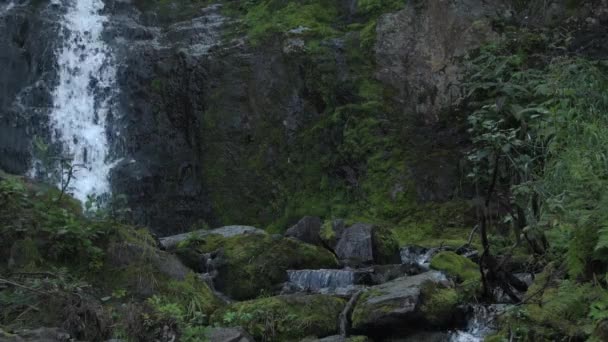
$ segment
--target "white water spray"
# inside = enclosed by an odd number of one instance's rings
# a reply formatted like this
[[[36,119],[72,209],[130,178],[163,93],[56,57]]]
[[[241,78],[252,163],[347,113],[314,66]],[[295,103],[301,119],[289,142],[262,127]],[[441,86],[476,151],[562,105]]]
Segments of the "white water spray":
[[[58,63],[59,83],[53,92],[53,108],[50,115],[53,141],[61,143],[63,154],[71,157],[75,172],[69,189],[75,198],[85,202],[89,196],[99,196],[110,192],[109,173],[112,166],[108,159],[107,118],[116,86],[116,71],[111,51],[101,37],[108,18],[100,13],[104,7],[104,0],[64,0],[68,7],[62,23],[63,43],[58,54]],[[64,183],[68,175],[64,171]]]
[[[9,1],[5,4],[0,5],[0,16],[2,16],[6,14],[10,11],[15,7],[15,3],[14,0],[10,0],[12,1]]]

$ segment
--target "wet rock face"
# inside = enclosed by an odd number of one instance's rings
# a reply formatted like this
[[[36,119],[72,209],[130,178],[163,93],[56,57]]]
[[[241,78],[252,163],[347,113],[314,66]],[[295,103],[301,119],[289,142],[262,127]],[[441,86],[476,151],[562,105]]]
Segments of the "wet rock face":
[[[149,226],[157,233],[164,235],[186,231],[197,221],[210,221],[210,201],[204,188],[201,173],[200,151],[202,147],[199,120],[205,105],[204,98],[208,81],[207,72],[207,61],[209,49],[219,42],[219,29],[223,22],[218,7],[210,7],[194,20],[161,27],[144,25],[145,19],[134,7],[117,2],[111,6],[112,18],[107,34],[120,61],[118,81],[121,91],[118,102],[118,112],[113,124],[120,136],[114,140],[114,149],[123,159],[112,172],[111,179],[114,194],[125,194],[128,199],[128,205],[133,212],[132,220]]]
[[[458,102],[461,96],[460,85],[462,69],[456,60],[470,50],[477,47],[483,42],[496,37],[490,26],[489,17],[494,16],[501,7],[500,1],[465,0],[449,1],[433,0],[426,1],[418,6],[408,6],[400,12],[382,16],[377,27],[376,57],[379,67],[377,74],[378,78],[398,91],[394,100],[403,105],[403,114],[408,115],[416,115],[425,123],[430,124],[438,122],[441,113]]]
[[[279,45],[269,44],[254,48],[237,39],[229,41],[222,40],[222,31],[231,24],[222,14],[219,6],[211,6],[196,13],[194,19],[165,26],[149,26],[156,21],[145,18],[134,8],[117,1],[112,7],[112,20],[108,34],[121,61],[118,82],[120,86],[119,115],[113,124],[121,136],[114,141],[116,153],[125,159],[114,168],[111,179],[114,194],[126,194],[133,221],[150,226],[158,235],[170,235],[188,230],[195,223],[203,221],[213,226],[269,217],[254,199],[267,200],[274,196],[265,174],[247,168],[246,158],[259,154],[261,163],[268,166],[287,161],[278,159],[278,152],[271,147],[266,150],[260,148],[258,141],[277,131],[279,140],[287,139],[310,115],[316,115],[316,108],[302,96],[303,86],[299,66],[286,61]],[[245,198],[251,198],[252,203],[240,206],[238,211],[247,211],[243,218],[231,217],[230,221],[221,219],[225,207],[233,211]]]
[[[409,5],[399,12],[386,14],[378,20],[375,54],[378,67],[376,73],[377,78],[395,92],[392,100],[402,113],[412,124],[409,145],[418,156],[410,163],[410,175],[414,180],[418,198],[422,201],[444,201],[453,197],[459,181],[458,166],[461,152],[467,145],[466,131],[456,117],[457,107],[462,97],[461,83],[464,71],[459,59],[484,42],[497,36],[491,29],[489,18],[495,16],[503,5],[500,1],[462,0],[450,1],[432,0]]]
[[[46,3],[36,4],[26,1],[11,6],[7,3],[0,5],[0,61],[1,66],[0,71],[0,168],[12,173],[22,174],[28,171],[31,164],[31,140],[34,135],[44,137],[48,134],[45,127],[47,123],[46,114],[52,103],[50,95],[55,78],[55,63],[54,52],[58,42],[59,25],[57,20],[61,14],[55,6]]]

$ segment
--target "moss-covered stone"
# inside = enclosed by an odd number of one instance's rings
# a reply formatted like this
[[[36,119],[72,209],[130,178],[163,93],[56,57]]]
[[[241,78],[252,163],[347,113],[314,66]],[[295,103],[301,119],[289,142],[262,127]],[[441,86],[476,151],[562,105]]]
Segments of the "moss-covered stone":
[[[258,299],[232,304],[216,311],[211,318],[211,323],[222,326],[242,326],[258,340],[271,341],[289,341],[311,336],[324,337],[338,332],[338,317],[345,305],[345,300],[325,295],[289,295]]]
[[[454,278],[465,286],[474,286],[480,284],[481,277],[479,271],[479,266],[469,259],[450,251],[443,251],[434,256],[431,261],[431,268],[444,272]]]
[[[372,230],[372,238],[374,250],[374,259],[377,264],[387,264],[400,263],[399,246],[395,236],[391,230],[385,227],[377,226]]]
[[[423,303],[420,309],[425,318],[429,321],[431,325],[436,325],[438,326],[445,325],[445,322],[453,321],[455,313],[457,313],[457,307],[461,302],[461,297],[455,288],[445,288],[433,283],[429,283],[424,286],[422,291],[423,295]]]
[[[444,286],[445,275],[432,271],[417,275],[399,278],[384,284],[372,287],[361,295],[356,304],[352,314],[352,327],[357,332],[365,332],[371,329],[375,331],[386,329],[395,329],[410,332],[423,330],[425,326],[446,327],[450,325],[455,312],[458,301],[455,290]]]
[[[194,251],[198,253],[207,253],[221,250],[221,258],[225,259],[223,264],[218,268],[219,274],[215,282],[219,289],[231,297],[240,300],[254,298],[264,292],[272,292],[277,285],[287,280],[287,269],[307,269],[334,268],[338,267],[337,261],[332,253],[325,249],[298,241],[294,239],[255,234],[249,234],[227,238],[217,235],[212,235],[184,244],[178,249],[177,254],[191,260]]]

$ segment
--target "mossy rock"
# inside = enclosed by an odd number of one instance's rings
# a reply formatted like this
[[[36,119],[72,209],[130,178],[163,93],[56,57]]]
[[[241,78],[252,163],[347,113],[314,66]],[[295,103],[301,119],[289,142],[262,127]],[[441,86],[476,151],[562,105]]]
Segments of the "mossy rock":
[[[461,297],[456,289],[452,288],[447,288],[439,286],[435,283],[429,283],[424,285],[422,291],[423,303],[420,309],[421,312],[427,321],[434,326],[440,326],[445,325],[445,322],[451,322],[456,320],[455,314],[458,313],[458,306],[461,302]]]
[[[433,271],[417,275],[399,278],[384,284],[372,287],[361,295],[356,304],[352,316],[352,326],[355,332],[376,335],[382,335],[388,331],[400,331],[407,334],[433,327],[449,327],[456,316],[458,297],[455,290],[446,286],[447,280],[443,274]]]
[[[256,340],[273,341],[292,341],[311,336],[323,337],[338,333],[338,318],[345,305],[345,300],[327,295],[286,295],[253,300],[232,304],[216,311],[211,317],[211,324],[222,326],[243,326]]]
[[[396,264],[400,263],[400,251],[398,242],[395,236],[391,230],[384,227],[376,226],[373,231],[372,236],[374,252],[374,259],[377,264]]]
[[[277,285],[287,280],[287,270],[331,268],[338,268],[338,263],[334,255],[326,249],[304,243],[293,239],[255,234],[249,234],[240,236],[226,237],[212,235],[182,244],[177,251],[178,256],[191,261],[195,253],[208,253],[220,250],[220,258],[224,259],[218,269],[219,274],[215,281],[218,289],[235,299],[240,300],[252,299],[263,293],[268,293],[274,291]]]
[[[478,290],[481,284],[481,276],[479,272],[479,266],[469,259],[450,251],[444,251],[435,255],[432,259],[430,265],[432,269],[442,271],[460,283],[462,287],[470,294]]]

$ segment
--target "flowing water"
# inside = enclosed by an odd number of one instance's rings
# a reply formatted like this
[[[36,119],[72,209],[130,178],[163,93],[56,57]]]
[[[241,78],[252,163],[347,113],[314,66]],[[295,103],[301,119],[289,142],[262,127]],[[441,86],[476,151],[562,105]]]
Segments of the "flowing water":
[[[70,192],[78,199],[84,202],[91,196],[97,197],[110,192],[109,173],[112,167],[109,157],[107,119],[112,107],[112,100],[116,91],[116,69],[111,50],[101,37],[108,18],[100,12],[104,9],[104,2],[100,0],[64,0],[61,4],[67,7],[62,24],[62,44],[58,52],[57,58],[59,81],[53,92],[53,106],[50,116],[53,141],[60,143],[64,157],[69,157],[74,170],[74,175],[70,182]],[[65,169],[62,178],[64,183],[68,175]]]
[[[508,309],[508,306],[503,304],[495,304],[491,305],[474,305],[472,308],[472,314],[465,328],[461,330],[451,333],[449,341],[452,342],[480,342],[484,341],[485,337],[496,331],[497,319],[498,315]]]
[[[427,249],[422,247],[414,246],[403,247],[400,251],[401,263],[412,263],[417,264],[424,269],[429,269],[431,260],[434,254],[435,254],[440,250],[437,248],[431,248]]]
[[[345,289],[353,286],[355,281],[355,275],[353,270],[323,269],[318,270],[304,270],[288,271],[289,284],[293,285],[301,291],[316,292],[325,292],[340,289]]]

